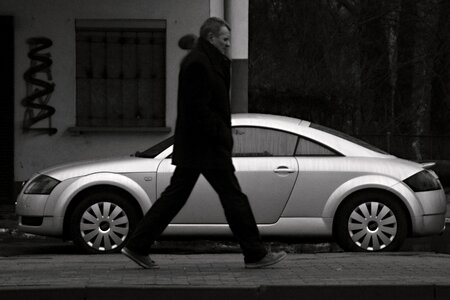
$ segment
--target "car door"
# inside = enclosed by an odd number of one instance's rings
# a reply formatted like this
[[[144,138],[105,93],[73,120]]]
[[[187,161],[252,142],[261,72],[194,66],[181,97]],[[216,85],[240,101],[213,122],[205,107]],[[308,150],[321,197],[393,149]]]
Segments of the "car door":
[[[253,127],[235,127],[233,131],[234,144],[233,155],[233,161],[242,190],[248,197],[257,222],[261,224],[267,224],[276,223],[284,209],[289,198],[298,175],[298,163],[294,156],[295,148],[297,141],[297,135],[267,128]],[[174,219],[171,224],[225,224],[226,220],[218,196],[202,175],[198,181],[186,205]],[[171,165],[171,159],[167,158],[162,161],[158,169],[157,188],[158,197],[169,183],[175,167]]]

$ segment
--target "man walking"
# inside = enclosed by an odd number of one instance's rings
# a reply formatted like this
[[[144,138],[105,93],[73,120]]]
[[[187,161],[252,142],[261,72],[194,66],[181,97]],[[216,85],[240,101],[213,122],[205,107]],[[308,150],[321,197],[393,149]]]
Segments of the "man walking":
[[[194,48],[183,60],[180,68],[178,92],[178,112],[175,131],[173,162],[176,167],[169,185],[138,225],[122,253],[144,268],[157,268],[158,266],[148,255],[152,245],[185,204],[201,173],[218,194],[228,223],[243,252],[245,268],[262,268],[279,262],[287,256],[285,252],[274,253],[268,252],[261,240],[254,216],[246,196],[240,188],[232,161],[233,139],[231,129],[231,117],[229,97],[230,81],[230,61],[225,54],[230,44],[230,27],[223,19],[213,17],[206,20],[201,27],[199,37]]]

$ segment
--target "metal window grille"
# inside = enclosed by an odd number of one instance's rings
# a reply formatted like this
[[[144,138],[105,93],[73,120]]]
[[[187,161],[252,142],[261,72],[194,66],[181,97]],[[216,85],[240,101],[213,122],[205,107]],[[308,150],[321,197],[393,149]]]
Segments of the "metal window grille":
[[[77,21],[76,34],[76,88],[77,126],[92,127],[165,127],[165,91],[166,65],[165,61],[166,31],[164,21]]]

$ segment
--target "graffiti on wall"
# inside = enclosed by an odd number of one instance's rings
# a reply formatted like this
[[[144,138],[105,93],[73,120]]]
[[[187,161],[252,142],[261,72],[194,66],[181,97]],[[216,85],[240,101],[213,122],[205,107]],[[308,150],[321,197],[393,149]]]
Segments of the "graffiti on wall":
[[[51,47],[53,43],[50,39],[43,37],[35,37],[27,40],[29,47],[28,57],[30,60],[30,68],[25,72],[23,76],[27,86],[27,96],[22,100],[22,104],[25,108],[23,124],[23,130],[26,132],[31,131],[35,131],[51,135],[56,133],[57,129],[52,127],[51,116],[55,113],[55,109],[48,105],[52,94],[56,86],[52,81],[51,67],[52,63],[50,52],[42,53],[43,50]],[[48,120],[48,127],[36,127],[35,124],[46,119]]]

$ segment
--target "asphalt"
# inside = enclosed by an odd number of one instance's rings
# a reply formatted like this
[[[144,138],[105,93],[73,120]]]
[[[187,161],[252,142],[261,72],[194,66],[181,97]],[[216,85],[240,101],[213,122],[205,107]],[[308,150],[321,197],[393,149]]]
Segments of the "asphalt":
[[[286,260],[270,268],[255,270],[245,269],[239,248],[235,243],[203,241],[160,242],[155,248],[152,257],[161,267],[157,270],[142,269],[122,255],[88,255],[80,253],[72,244],[58,240],[38,237],[16,232],[14,213],[4,208],[0,212],[0,300],[19,299],[62,299],[66,300],[117,299],[196,299],[228,299],[395,299],[450,299],[450,225],[442,236],[407,240],[400,252],[392,253],[345,253],[334,243],[269,243],[274,250],[283,249],[289,253]]]

